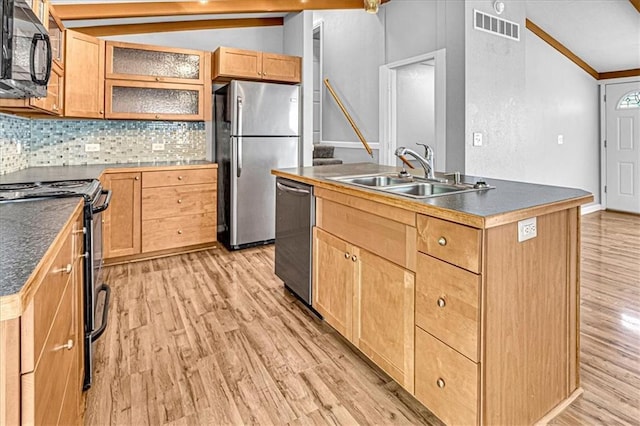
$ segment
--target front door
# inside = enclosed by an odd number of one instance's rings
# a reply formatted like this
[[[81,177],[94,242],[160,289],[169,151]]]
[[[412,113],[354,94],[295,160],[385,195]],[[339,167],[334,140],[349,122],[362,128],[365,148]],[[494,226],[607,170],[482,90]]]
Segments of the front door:
[[[609,84],[605,85],[606,101],[606,202],[608,209],[637,213],[640,213],[640,81],[627,83]]]

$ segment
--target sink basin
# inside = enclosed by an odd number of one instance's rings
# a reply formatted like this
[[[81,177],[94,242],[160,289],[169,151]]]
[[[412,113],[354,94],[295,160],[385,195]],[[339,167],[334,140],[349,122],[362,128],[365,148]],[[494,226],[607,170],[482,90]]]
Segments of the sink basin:
[[[336,178],[334,179],[342,182],[373,187],[387,186],[391,185],[412,183],[412,178],[403,178],[386,175],[375,175],[373,176],[362,176],[350,177]]]
[[[387,192],[419,198],[465,191],[469,189],[465,188],[462,188],[450,185],[431,183],[412,183],[412,184],[389,187],[381,189]]]
[[[447,183],[446,179],[429,179],[417,177],[400,177],[396,174],[383,173],[381,174],[351,176],[341,176],[329,178],[328,179],[344,183],[367,188],[391,194],[421,199],[459,193],[478,191],[494,188],[490,186],[479,186],[465,183],[456,185]]]

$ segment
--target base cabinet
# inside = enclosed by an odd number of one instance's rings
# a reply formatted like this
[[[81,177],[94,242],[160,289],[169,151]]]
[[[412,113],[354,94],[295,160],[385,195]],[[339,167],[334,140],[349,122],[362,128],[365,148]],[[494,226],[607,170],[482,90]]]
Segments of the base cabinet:
[[[139,254],[141,250],[141,238],[140,234],[141,212],[140,198],[141,194],[141,173],[137,172],[107,173],[103,179],[103,187],[112,191],[112,199],[109,207],[103,214],[103,242],[105,259],[115,257]]]

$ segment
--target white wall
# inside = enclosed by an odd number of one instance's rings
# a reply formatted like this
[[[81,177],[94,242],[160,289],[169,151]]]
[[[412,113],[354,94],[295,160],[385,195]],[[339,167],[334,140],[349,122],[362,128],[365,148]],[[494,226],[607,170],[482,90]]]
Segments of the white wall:
[[[220,46],[226,46],[244,49],[283,53],[283,27],[279,26],[268,27],[242,28],[207,30],[173,32],[127,35],[104,37],[105,40],[113,40],[125,42],[148,44],[163,46],[213,51]]]

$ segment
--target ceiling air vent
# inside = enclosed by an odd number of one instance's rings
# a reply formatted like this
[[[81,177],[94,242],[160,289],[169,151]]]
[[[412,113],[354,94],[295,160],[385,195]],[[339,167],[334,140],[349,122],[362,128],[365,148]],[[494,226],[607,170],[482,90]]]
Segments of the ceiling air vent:
[[[474,11],[474,28],[478,30],[488,32],[496,35],[514,40],[519,41],[520,37],[520,28],[519,24],[500,18],[475,10]]]

